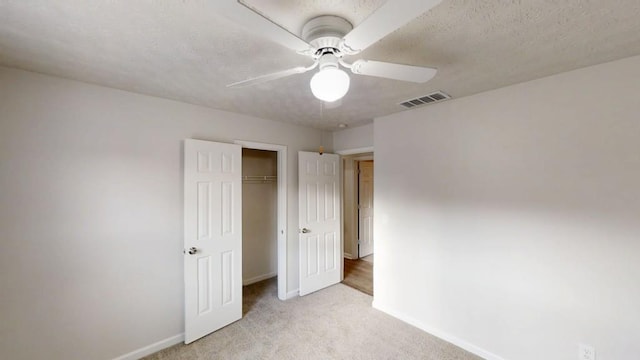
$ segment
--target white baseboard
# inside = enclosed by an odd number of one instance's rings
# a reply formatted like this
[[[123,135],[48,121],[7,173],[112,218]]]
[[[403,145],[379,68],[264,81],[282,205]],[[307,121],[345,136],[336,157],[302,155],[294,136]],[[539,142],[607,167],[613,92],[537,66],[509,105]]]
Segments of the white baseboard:
[[[430,334],[483,358],[487,360],[506,360],[506,359],[450,334],[435,328],[421,322],[400,312],[394,310],[388,309],[383,306],[379,306],[374,299],[372,303],[372,307],[411,325],[416,327]]]
[[[271,273],[265,274],[257,276],[247,279],[243,280],[243,286],[249,285],[254,283],[268,279],[277,276],[277,272],[273,272]]]
[[[184,333],[182,333],[171,337],[141,348],[121,356],[112,360],[137,360],[148,355],[152,354],[169,347],[180,343],[184,341]]]
[[[295,290],[288,292],[286,296],[286,300],[288,300],[299,296],[299,289],[295,289]]]
[[[354,259],[352,255],[349,253],[345,253],[347,252],[343,253],[344,258],[346,258],[350,260],[353,260]]]

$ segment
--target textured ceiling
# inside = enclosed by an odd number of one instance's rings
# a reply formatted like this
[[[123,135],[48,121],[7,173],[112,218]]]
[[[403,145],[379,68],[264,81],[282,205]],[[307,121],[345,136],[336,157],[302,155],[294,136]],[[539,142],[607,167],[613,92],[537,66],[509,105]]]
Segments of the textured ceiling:
[[[396,105],[403,100],[441,89],[456,98],[577,68],[640,54],[640,0],[523,0],[519,1],[493,0],[444,0],[440,5],[394,32],[349,61],[360,58],[434,67],[440,69],[435,78],[426,84],[417,84],[352,75],[352,88],[338,107],[322,109],[320,102],[313,97],[308,85],[312,72],[246,88],[229,89],[224,85],[251,77],[311,63],[309,59],[279,45],[262,40],[259,36],[220,17],[212,5],[217,0],[91,0],[0,0],[0,64],[260,117],[332,130],[340,123],[355,125],[404,109]],[[298,33],[306,20],[322,14],[341,15],[356,25],[382,4],[382,0],[339,1],[335,0],[244,0],[291,32]]]

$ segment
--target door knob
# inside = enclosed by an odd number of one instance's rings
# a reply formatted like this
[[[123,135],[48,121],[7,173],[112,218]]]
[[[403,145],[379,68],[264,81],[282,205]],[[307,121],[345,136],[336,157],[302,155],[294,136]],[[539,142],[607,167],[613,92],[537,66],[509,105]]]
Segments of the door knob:
[[[188,253],[191,255],[193,255],[197,253],[197,248],[195,247],[191,247],[190,249],[189,247]]]
[[[312,231],[306,228],[302,228],[301,231],[301,233],[308,233]]]

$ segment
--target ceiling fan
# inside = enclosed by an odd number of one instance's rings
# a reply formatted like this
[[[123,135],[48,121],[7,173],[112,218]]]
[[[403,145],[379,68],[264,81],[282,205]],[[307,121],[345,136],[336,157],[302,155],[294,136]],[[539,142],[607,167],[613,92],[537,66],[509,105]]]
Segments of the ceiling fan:
[[[314,61],[312,65],[306,67],[302,66],[252,78],[227,85],[229,87],[244,87],[278,79],[296,74],[302,74],[318,67],[319,71],[311,78],[310,87],[315,97],[326,102],[332,102],[341,98],[349,91],[350,77],[341,67],[349,69],[353,74],[373,76],[418,83],[428,82],[436,73],[436,69],[431,68],[360,59],[350,64],[344,61],[343,56],[357,54],[408,22],[439,4],[442,0],[388,0],[376,11],[354,28],[350,22],[343,18],[331,15],[324,15],[313,18],[304,25],[300,36],[296,36],[272,21],[254,9],[238,0],[215,0],[220,14],[266,38],[293,50],[300,54],[311,57]]]

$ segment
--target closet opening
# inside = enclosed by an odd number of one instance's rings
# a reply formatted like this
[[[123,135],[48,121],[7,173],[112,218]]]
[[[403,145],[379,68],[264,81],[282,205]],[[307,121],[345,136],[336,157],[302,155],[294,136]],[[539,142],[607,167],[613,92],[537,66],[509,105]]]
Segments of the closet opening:
[[[243,242],[242,246],[243,258],[243,285],[248,285],[277,276],[277,153],[273,151],[250,149],[244,148],[242,152],[242,219]]]
[[[277,152],[273,151],[243,148],[242,153],[242,272],[243,286],[255,284],[244,291],[245,305],[251,306],[250,299],[261,295],[266,290],[274,287],[278,273],[278,258],[277,249],[278,229],[277,208],[278,204],[277,167]],[[264,281],[266,284],[256,284]]]
[[[270,291],[277,292],[277,296],[281,301],[290,298],[294,291],[288,291],[287,244],[288,233],[287,220],[287,147],[282,145],[236,140],[235,143],[242,146],[242,272],[244,312],[248,311],[251,306],[252,291]]]

